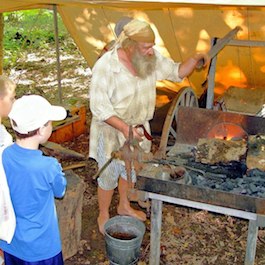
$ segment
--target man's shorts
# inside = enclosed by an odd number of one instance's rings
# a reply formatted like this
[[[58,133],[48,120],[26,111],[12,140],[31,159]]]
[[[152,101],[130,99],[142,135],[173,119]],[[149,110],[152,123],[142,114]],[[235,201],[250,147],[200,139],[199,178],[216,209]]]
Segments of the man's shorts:
[[[111,190],[115,189],[118,185],[118,180],[120,175],[123,179],[127,180],[127,176],[126,172],[125,167],[119,160],[114,159],[101,174],[98,179],[98,183],[99,187],[105,190]],[[104,139],[103,135],[100,135],[97,153],[97,160],[99,169],[103,167],[103,166],[107,161],[108,160],[106,157],[104,150]],[[136,182],[136,175],[134,170],[132,170],[131,175],[133,184],[134,183]]]
[[[44,260],[33,262],[28,262],[20,259],[6,252],[4,252],[4,255],[5,265],[64,265],[63,257],[61,252],[55,256],[51,258]]]

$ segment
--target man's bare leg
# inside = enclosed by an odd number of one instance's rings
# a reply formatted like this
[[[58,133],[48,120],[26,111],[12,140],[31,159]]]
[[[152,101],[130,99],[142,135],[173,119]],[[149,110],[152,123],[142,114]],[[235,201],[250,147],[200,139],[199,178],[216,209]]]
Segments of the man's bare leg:
[[[146,219],[146,215],[144,212],[133,209],[130,205],[130,201],[128,199],[128,190],[129,186],[127,181],[124,179],[120,177],[119,179],[118,192],[119,190],[120,199],[117,211],[119,215],[128,215],[136,218],[142,221],[145,221]]]
[[[97,219],[99,231],[104,235],[104,227],[105,223],[109,220],[109,209],[114,191],[115,190],[103,190],[102,188],[98,187],[98,199],[99,211],[99,215]]]

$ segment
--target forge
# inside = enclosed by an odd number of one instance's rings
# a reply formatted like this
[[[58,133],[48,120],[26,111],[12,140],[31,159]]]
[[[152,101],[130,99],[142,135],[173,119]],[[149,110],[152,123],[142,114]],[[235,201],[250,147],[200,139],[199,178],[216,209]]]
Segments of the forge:
[[[245,258],[245,264],[254,264],[258,227],[265,227],[265,173],[264,169],[265,157],[264,151],[265,119],[259,117],[235,113],[188,107],[180,107],[177,115],[177,136],[175,144],[167,154],[165,159],[155,159],[145,163],[137,178],[137,189],[144,192],[146,197],[152,200],[151,227],[151,264],[159,264],[157,251],[159,252],[157,235],[160,241],[162,210],[162,202],[168,202],[193,208],[224,214],[249,220],[248,240]],[[152,237],[156,238],[153,243]]]

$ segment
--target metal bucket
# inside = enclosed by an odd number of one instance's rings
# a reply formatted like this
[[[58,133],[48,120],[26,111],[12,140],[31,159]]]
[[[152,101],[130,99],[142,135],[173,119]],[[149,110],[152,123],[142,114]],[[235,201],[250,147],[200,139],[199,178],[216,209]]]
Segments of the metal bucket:
[[[110,264],[115,265],[129,265],[136,264],[139,258],[140,253],[140,249],[142,241],[145,231],[145,227],[144,223],[137,219],[132,217],[126,216],[116,216],[109,219],[104,227],[105,231],[105,243],[107,256],[110,261]]]

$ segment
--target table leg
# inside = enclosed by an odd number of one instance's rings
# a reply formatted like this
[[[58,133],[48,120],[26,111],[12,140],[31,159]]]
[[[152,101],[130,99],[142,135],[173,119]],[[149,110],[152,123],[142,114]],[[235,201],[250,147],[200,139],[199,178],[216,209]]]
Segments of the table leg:
[[[254,265],[255,259],[256,250],[256,246],[258,233],[259,226],[258,228],[257,220],[249,220],[248,230],[247,245],[246,252],[245,261],[244,265]]]
[[[159,265],[160,263],[160,243],[161,233],[162,213],[162,201],[158,200],[152,199],[151,212],[151,226],[150,245],[150,257],[149,264],[152,265]]]

